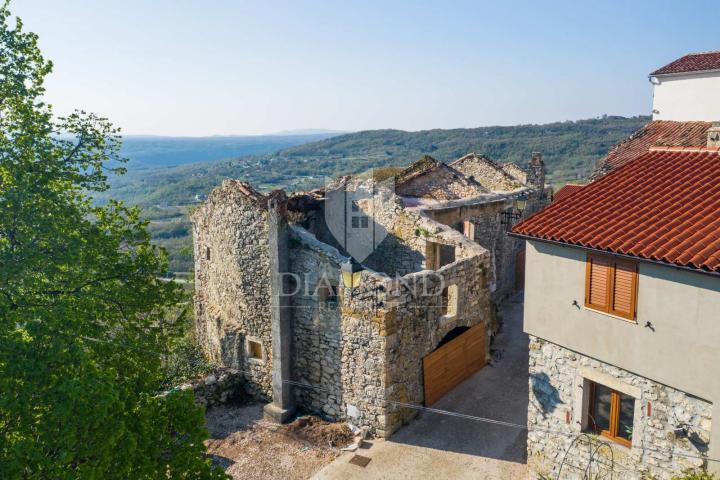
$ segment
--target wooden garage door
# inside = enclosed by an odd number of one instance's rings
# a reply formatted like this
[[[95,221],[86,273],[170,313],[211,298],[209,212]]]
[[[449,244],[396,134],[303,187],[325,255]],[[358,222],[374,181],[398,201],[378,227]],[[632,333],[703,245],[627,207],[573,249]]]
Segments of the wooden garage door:
[[[426,356],[423,360],[425,401],[425,406],[430,406],[460,383],[485,366],[486,360],[485,326],[481,324],[473,327]]]

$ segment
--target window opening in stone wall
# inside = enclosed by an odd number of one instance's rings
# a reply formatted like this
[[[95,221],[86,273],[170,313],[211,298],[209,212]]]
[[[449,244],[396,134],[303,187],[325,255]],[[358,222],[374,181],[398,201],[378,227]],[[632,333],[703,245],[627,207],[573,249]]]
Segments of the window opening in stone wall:
[[[210,247],[208,246],[206,247],[205,256],[206,260],[209,261],[210,259]]]
[[[247,342],[247,354],[249,359],[258,360],[262,360],[263,358],[262,349],[262,345],[259,341],[248,339]]]
[[[456,260],[455,251],[455,247],[451,245],[447,245],[428,241],[426,244],[426,259],[425,263],[427,269],[437,270],[448,264],[452,263]]]
[[[594,382],[590,382],[590,397],[588,415],[588,427],[592,431],[625,446],[631,447],[635,406],[635,399],[631,396]]]
[[[458,294],[458,285],[451,285],[443,289],[441,296],[441,315],[448,318],[457,316]]]

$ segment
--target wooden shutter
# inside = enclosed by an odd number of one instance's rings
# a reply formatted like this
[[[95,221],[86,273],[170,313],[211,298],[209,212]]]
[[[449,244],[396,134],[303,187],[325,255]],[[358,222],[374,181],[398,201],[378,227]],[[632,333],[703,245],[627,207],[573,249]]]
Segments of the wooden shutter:
[[[602,255],[591,254],[587,256],[586,275],[586,285],[585,306],[597,310],[631,320],[635,320],[637,299],[637,263]]]
[[[610,282],[611,264],[609,259],[602,257],[589,255],[586,268],[586,292],[585,305],[592,308],[604,311],[608,311],[610,296]]]
[[[615,261],[613,271],[612,294],[612,303],[610,313],[629,319],[635,319],[636,292],[637,270],[637,265],[631,262]]]

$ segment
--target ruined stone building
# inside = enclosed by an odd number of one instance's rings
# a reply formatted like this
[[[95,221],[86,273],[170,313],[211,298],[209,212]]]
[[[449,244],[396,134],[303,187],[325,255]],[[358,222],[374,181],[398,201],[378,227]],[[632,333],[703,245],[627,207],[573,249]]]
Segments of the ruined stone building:
[[[540,154],[533,154],[527,170],[511,164],[502,166],[482,156],[471,154],[447,165],[428,156],[409,166],[395,178],[383,181],[372,176],[343,177],[322,190],[289,194],[279,190],[263,195],[242,181],[228,180],[214,190],[193,215],[196,285],[195,307],[198,337],[208,355],[225,366],[245,372],[245,388],[259,399],[270,401],[265,410],[268,416],[283,422],[297,409],[339,420],[346,419],[378,435],[387,437],[417,412],[404,404],[428,405],[486,364],[491,338],[498,328],[494,303],[516,289],[516,277],[523,276],[516,259],[522,258],[522,242],[506,236],[512,225],[542,207],[549,197],[544,186],[544,166]]]

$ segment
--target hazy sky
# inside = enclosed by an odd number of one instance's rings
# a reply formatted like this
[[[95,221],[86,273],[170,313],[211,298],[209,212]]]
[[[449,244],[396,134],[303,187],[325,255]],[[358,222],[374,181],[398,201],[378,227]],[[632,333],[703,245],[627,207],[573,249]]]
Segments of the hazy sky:
[[[651,109],[651,90],[646,74],[687,52],[720,49],[715,1],[469,1],[308,1],[174,0],[13,0],[10,10],[22,17],[27,28],[39,34],[42,50],[56,65],[48,84],[48,98],[59,114],[80,107],[109,117],[128,134],[196,135],[266,133],[292,129],[321,128],[345,130],[396,128],[411,130],[545,122],[593,117],[604,114],[625,115],[648,114]]]

